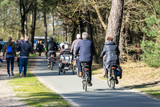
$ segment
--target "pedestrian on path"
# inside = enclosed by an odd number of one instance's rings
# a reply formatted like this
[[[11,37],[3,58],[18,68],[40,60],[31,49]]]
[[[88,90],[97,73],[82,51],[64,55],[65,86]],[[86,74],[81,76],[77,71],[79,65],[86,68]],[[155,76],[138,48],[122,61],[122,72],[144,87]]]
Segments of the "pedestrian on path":
[[[10,37],[9,36],[8,41],[4,46],[3,51],[3,57],[2,58],[3,60],[6,54],[7,69],[8,75],[9,78],[10,76],[10,63],[11,65],[11,75],[14,76],[14,72],[13,74],[14,70],[14,59],[18,59],[16,57],[16,47],[14,42],[12,42],[12,37]]]
[[[31,51],[31,46],[29,42],[28,41],[28,37],[26,37],[24,43],[20,44],[18,49],[20,52],[19,67],[20,73],[20,77],[24,76],[25,78],[26,76],[28,62],[29,54]]]
[[[43,50],[44,50],[44,46],[42,42],[43,41],[39,41],[39,43],[37,47],[38,53],[39,51],[39,55],[40,57]]]

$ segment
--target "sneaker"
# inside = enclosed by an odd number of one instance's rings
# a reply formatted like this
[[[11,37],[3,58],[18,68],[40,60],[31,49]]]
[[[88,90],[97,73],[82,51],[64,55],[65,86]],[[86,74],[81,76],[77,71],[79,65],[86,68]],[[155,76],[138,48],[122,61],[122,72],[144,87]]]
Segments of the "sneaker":
[[[92,85],[91,81],[88,81],[88,86],[92,86]]]
[[[14,76],[14,74],[15,73],[11,72],[11,75]]]
[[[20,77],[23,77],[23,71],[20,75]]]
[[[80,77],[82,77],[82,72],[79,72],[78,75]]]
[[[23,77],[26,77],[26,75],[23,75]]]
[[[10,77],[10,74],[8,74],[7,77]]]

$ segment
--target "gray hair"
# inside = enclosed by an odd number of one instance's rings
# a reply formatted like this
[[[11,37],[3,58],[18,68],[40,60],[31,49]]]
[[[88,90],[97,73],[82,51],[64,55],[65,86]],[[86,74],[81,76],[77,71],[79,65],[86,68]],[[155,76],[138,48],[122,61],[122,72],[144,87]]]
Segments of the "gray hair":
[[[85,39],[89,38],[88,37],[88,33],[87,32],[83,32],[82,34],[82,38]]]
[[[76,38],[79,39],[81,38],[81,35],[79,34],[77,34]]]

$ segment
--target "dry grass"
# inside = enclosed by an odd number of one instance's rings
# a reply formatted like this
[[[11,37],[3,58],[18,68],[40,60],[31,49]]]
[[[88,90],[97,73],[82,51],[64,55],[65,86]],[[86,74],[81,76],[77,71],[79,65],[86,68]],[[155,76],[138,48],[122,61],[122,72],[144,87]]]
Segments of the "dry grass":
[[[128,63],[121,64],[121,66],[123,70],[123,75],[122,79],[119,79],[119,84],[124,87],[130,88],[137,89],[143,92],[145,92],[157,98],[160,98],[160,67],[158,68],[154,68],[148,67],[145,63],[141,62],[126,62]],[[94,69],[93,74],[101,79],[105,79],[103,77],[103,68],[100,68],[95,70]]]
[[[121,66],[123,70],[123,77],[120,81],[120,85],[125,86],[143,85],[144,84],[153,84],[158,82],[159,84],[160,80],[160,68],[153,68],[149,67],[145,64],[142,62],[128,62],[130,63],[121,64]]]

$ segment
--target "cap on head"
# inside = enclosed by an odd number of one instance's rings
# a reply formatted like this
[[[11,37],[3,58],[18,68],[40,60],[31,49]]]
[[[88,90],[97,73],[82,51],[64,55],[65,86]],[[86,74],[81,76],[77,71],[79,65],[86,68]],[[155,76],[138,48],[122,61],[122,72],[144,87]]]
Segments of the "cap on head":
[[[88,37],[88,33],[87,32],[83,32],[82,34],[82,38],[85,39],[89,38]]]
[[[67,44],[65,44],[64,48],[67,49],[69,48]]]
[[[81,35],[79,34],[77,34],[76,38],[79,39],[81,38]]]

